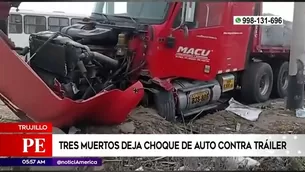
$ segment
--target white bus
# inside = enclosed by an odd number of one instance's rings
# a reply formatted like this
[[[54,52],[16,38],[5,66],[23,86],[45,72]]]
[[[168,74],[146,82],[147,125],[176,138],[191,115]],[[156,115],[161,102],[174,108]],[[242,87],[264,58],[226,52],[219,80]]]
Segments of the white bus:
[[[42,12],[27,10],[18,10],[15,8],[11,8],[8,20],[8,35],[10,39],[14,42],[16,47],[24,47],[29,45],[29,34],[47,30],[54,31],[60,31],[64,27],[74,24],[80,21],[87,16],[83,15],[75,14],[69,14],[62,12]]]

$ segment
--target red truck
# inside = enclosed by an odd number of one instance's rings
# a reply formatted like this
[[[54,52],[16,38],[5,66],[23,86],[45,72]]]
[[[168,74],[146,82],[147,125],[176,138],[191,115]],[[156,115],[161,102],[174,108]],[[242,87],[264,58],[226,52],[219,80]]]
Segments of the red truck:
[[[2,53],[1,57],[0,93],[10,102],[18,107],[34,120],[39,121],[50,121],[59,127],[71,125],[85,119],[90,119],[99,123],[118,123],[123,121],[131,110],[136,107],[141,99],[148,104],[154,104],[159,114],[168,120],[173,121],[179,115],[188,116],[206,110],[216,108],[223,96],[229,96],[237,90],[241,90],[242,97],[247,103],[267,101],[271,94],[278,97],[285,97],[287,93],[288,75],[289,46],[263,44],[264,35],[269,28],[247,25],[233,25],[233,16],[262,16],[262,2],[197,2],[127,2],[127,11],[123,14],[115,14],[113,2],[97,2],[90,18],[86,18],[82,22],[62,29],[60,33],[43,32],[39,33],[33,33],[30,38],[30,48],[31,61],[26,63],[22,61],[1,40],[0,48]],[[146,93],[143,98],[143,87]]]

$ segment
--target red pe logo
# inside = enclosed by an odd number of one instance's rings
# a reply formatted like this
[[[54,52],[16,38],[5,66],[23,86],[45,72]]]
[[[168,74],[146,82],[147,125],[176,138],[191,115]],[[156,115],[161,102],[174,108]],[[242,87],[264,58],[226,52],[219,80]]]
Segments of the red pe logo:
[[[52,125],[44,123],[0,123],[0,156],[18,156],[16,157],[25,156],[49,157],[52,156]],[[33,134],[35,133],[41,133],[39,134]]]
[[[0,156],[18,156],[16,157],[25,156],[48,157],[52,156],[52,134],[1,134],[0,136]],[[3,148],[6,147],[6,149],[1,149],[2,148]]]
[[[23,138],[23,153],[27,153],[29,152],[29,148],[34,148],[34,152],[37,153],[45,153],[46,151],[45,147],[44,146],[44,145],[46,141],[46,139],[44,138],[38,138],[34,139],[30,138]]]
[[[22,136],[22,150],[20,151],[22,155],[31,156],[52,156],[52,134],[27,134]]]

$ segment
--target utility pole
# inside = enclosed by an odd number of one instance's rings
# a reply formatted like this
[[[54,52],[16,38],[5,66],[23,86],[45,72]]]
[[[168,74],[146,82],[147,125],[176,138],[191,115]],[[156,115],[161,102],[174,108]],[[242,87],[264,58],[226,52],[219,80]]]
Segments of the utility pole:
[[[304,94],[304,78],[305,50],[305,2],[294,2],[294,10],[292,34],[291,48],[290,52],[289,73],[288,93],[287,97],[286,108],[292,110],[303,108]]]

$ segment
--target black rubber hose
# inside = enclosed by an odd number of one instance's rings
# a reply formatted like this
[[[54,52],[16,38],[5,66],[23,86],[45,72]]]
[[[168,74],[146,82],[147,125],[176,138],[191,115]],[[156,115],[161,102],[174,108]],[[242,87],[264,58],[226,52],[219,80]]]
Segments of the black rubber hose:
[[[77,62],[77,65],[81,72],[83,76],[86,76],[87,72],[87,70],[83,62],[83,60],[82,62],[81,60]]]
[[[113,68],[117,68],[119,65],[119,64],[118,60],[112,59],[112,58],[105,55],[101,54],[97,52],[91,52],[91,56],[95,59],[103,64],[106,64]]]

